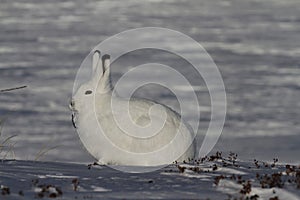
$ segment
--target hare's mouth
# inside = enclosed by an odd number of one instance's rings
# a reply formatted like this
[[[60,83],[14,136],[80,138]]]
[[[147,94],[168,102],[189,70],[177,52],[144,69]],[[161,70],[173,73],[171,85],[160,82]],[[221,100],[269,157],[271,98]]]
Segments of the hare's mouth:
[[[76,123],[76,114],[74,113],[73,112],[71,116],[73,117],[71,119],[73,127],[76,129],[77,128]]]

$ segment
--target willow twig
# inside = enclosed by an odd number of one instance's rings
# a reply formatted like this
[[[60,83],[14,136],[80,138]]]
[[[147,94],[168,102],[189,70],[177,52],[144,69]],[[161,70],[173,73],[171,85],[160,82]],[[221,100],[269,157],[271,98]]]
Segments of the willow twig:
[[[5,89],[0,90],[0,92],[6,92],[20,89],[26,88],[28,86],[20,86],[18,87],[17,87]]]

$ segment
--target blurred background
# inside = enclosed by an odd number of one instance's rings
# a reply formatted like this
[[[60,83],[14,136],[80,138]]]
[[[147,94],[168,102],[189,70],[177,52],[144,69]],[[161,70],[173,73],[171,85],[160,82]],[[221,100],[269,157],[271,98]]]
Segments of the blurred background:
[[[0,118],[5,120],[0,140],[16,135],[11,141],[14,145],[15,156],[8,156],[23,160],[32,159],[71,162],[89,162],[93,161],[82,145],[71,123],[71,114],[68,107],[77,70],[85,57],[97,44],[110,36],[129,29],[152,26],[174,29],[188,35],[200,43],[212,57],[219,68],[225,83],[228,107],[226,121],[222,135],[213,151],[234,152],[241,158],[247,160],[257,159],[270,160],[277,158],[282,162],[300,163],[300,100],[300,2],[296,0],[267,0],[262,2],[257,0],[240,1],[240,0],[205,1],[192,0],[164,1],[156,0],[140,1],[136,0],[118,1],[96,1],[92,0],[82,1],[55,0],[51,1],[26,0],[0,0],[0,89],[23,85],[28,85],[26,89],[12,92],[0,93]],[[133,52],[120,58],[112,66],[112,77],[114,82],[131,67],[152,61],[160,61],[177,69],[188,63],[166,52],[148,50]],[[154,99],[175,108],[178,102],[173,94],[165,89],[149,90],[141,88],[137,95]],[[204,89],[198,91],[200,103],[205,108],[201,114],[199,141],[209,121],[210,116],[208,92]],[[185,68],[185,75],[197,85],[204,86],[201,77],[194,76],[193,71]],[[53,147],[45,156],[40,156],[41,152]],[[162,37],[162,42],[168,39]]]

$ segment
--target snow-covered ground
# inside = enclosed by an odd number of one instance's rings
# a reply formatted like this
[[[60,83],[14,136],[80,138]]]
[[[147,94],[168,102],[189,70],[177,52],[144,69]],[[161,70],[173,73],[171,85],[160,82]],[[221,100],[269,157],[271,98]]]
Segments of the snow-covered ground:
[[[276,162],[269,163],[258,161],[250,161],[244,162],[236,159],[236,155],[232,154],[222,158],[222,154],[216,154],[201,160],[187,164],[174,164],[154,172],[141,174],[129,174],[114,170],[107,166],[75,164],[70,163],[48,162],[21,161],[5,161],[0,163],[0,182],[1,186],[0,193],[0,198],[11,199],[22,199],[45,198],[49,197],[61,199],[212,199],[216,200],[221,199],[280,199],[295,200],[300,199],[300,166],[287,166]]]

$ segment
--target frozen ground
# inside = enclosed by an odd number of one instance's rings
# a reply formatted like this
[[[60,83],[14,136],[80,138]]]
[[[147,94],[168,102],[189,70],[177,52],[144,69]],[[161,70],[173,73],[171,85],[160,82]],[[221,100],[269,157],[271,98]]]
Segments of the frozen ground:
[[[295,200],[300,199],[300,168],[297,166],[286,166],[277,162],[265,163],[258,161],[253,161],[243,162],[236,159],[234,154],[226,158],[222,158],[217,154],[209,157],[203,162],[187,164],[174,164],[154,172],[142,174],[128,174],[114,170],[106,166],[93,165],[89,168],[87,165],[66,163],[50,162],[16,161],[5,161],[0,164],[0,181],[1,187],[0,191],[5,199],[22,199],[45,198],[49,197],[61,199],[176,199],[212,199],[216,200],[221,199],[262,199],[282,199]]]

